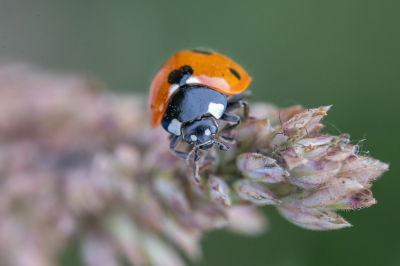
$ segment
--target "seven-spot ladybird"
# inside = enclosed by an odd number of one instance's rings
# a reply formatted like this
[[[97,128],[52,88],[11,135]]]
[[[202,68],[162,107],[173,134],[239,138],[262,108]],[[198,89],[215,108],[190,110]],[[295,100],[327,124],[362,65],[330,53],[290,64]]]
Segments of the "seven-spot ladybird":
[[[206,150],[217,144],[221,150],[228,150],[228,146],[213,138],[219,129],[215,119],[223,120],[232,124],[222,131],[226,132],[237,126],[240,122],[240,117],[229,112],[243,106],[245,118],[248,116],[248,105],[243,99],[247,96],[243,93],[251,83],[251,78],[243,68],[228,58],[215,52],[198,50],[184,50],[173,55],[161,68],[155,76],[151,84],[149,101],[150,107],[151,124],[154,129],[161,123],[165,130],[171,134],[170,150],[179,157],[185,158],[189,155],[174,149],[182,139],[195,146],[194,163],[201,157],[197,154],[199,149]]]

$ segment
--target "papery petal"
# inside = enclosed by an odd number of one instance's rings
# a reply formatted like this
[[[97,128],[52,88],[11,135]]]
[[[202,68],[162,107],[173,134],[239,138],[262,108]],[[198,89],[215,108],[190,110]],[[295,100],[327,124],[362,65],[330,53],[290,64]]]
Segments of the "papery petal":
[[[175,156],[167,149],[168,145],[168,139],[165,139],[164,142],[158,142],[156,146],[151,149],[145,154],[144,161],[144,165],[147,169],[156,170],[156,169],[161,170],[168,170],[182,160],[176,156]]]
[[[238,160],[239,169],[243,171],[248,172],[252,171],[264,166],[272,166],[276,165],[276,160],[263,155],[258,153],[247,153],[240,155],[237,160]]]
[[[303,158],[310,159],[310,160],[314,159],[314,160],[322,157],[327,155],[327,152],[331,149],[330,146],[331,142],[334,137],[330,136],[322,136],[324,137],[312,138],[305,138],[298,141],[293,145],[293,147],[298,155]]]
[[[192,197],[196,195],[196,200],[192,202],[191,209],[192,207],[192,211],[191,216],[195,219],[196,223],[196,227],[203,230],[208,230],[225,227],[227,224],[227,219],[225,211],[227,209],[219,204],[213,204],[215,203],[210,204],[210,200],[206,196],[201,188],[195,185]],[[195,227],[193,224],[192,227]]]
[[[297,149],[305,149],[305,148],[310,146],[310,145],[314,147],[325,146],[329,146],[332,142],[332,140],[336,137],[332,136],[318,136],[320,137],[310,138],[305,138],[298,141],[294,144],[294,147]]]
[[[167,204],[172,210],[176,210],[178,212],[190,212],[190,208],[187,201],[185,200],[185,196],[182,190],[175,186],[174,182],[170,181],[170,182],[160,177],[155,180],[155,188],[156,190],[163,199],[165,204]]]
[[[212,175],[211,174],[208,180],[208,185],[209,189],[210,197],[213,201],[216,201],[222,204],[223,206],[228,207],[231,205],[231,200],[229,194],[229,189],[227,184],[220,178],[216,176]]]
[[[104,237],[97,235],[94,233],[88,233],[84,238],[82,242],[82,246],[83,256],[85,263],[89,266],[118,266],[120,265],[117,260],[117,256],[115,250],[110,241]]]
[[[266,230],[267,225],[267,220],[265,216],[257,209],[253,206],[233,206],[227,210],[228,219],[229,223],[227,229],[232,231],[236,233],[247,235],[258,235],[262,233]]]
[[[277,165],[275,160],[261,154],[255,153],[245,153],[237,157],[237,167],[241,170],[244,175],[253,181],[259,181],[267,183],[275,183],[283,181],[290,174],[281,167]]]
[[[342,161],[351,155],[355,153],[357,146],[348,146],[348,140],[347,138],[348,134],[344,134],[338,137],[330,136],[322,136],[314,138],[308,138],[302,139],[296,142],[293,147],[298,155],[305,158],[310,159],[317,159],[323,157],[326,159],[333,161]]]
[[[350,156],[355,154],[357,149],[358,149],[358,146],[352,146],[350,145],[345,148],[341,150],[342,149],[335,149],[326,154],[325,158],[332,161],[342,161],[346,160]]]
[[[259,120],[247,120],[244,124],[240,131],[238,132],[238,136],[241,141],[243,146],[254,145],[260,149],[269,148],[268,144],[268,140],[275,132],[270,123],[270,120],[267,118]]]
[[[159,237],[147,232],[142,232],[141,239],[144,247],[147,252],[147,255],[150,262],[149,265],[158,266],[184,266],[185,264],[181,259],[179,255],[168,245],[162,241]]]
[[[265,188],[264,188],[256,183],[253,183],[248,180],[244,179],[240,180],[235,183],[235,187],[236,191],[242,199],[249,201],[257,205],[277,205],[282,203],[272,192]]]
[[[162,223],[164,228],[162,229],[164,233],[168,238],[170,240],[182,249],[189,258],[193,260],[199,260],[202,256],[201,248],[199,244],[201,235],[201,230],[189,230],[181,226],[177,222],[170,219],[163,219]]]
[[[275,113],[275,118],[279,124],[280,127],[281,123],[287,121],[291,119],[297,115],[302,113],[306,111],[308,109],[303,108],[301,105],[297,105],[293,106],[281,109]]]
[[[326,207],[324,208],[339,209],[357,209],[371,206],[372,205],[377,203],[377,201],[372,197],[372,193],[369,189],[365,189],[358,192],[357,192],[350,196],[346,197],[339,201],[331,205],[324,206]]]
[[[331,106],[324,106],[324,107],[309,109],[293,117],[289,120],[283,123],[276,131],[284,134],[285,138],[274,138],[271,143],[271,147],[275,146],[279,146],[279,147],[290,139],[296,139],[307,136],[307,132],[312,132],[316,126],[318,126],[320,120],[324,117]]]
[[[287,147],[287,148],[281,151],[280,153],[283,157],[288,166],[289,170],[293,169],[293,168],[301,165],[306,163],[307,161],[307,159],[303,157],[300,157],[296,151],[293,147]]]
[[[109,217],[104,221],[104,225],[106,229],[114,239],[113,240],[119,245],[127,259],[133,264],[138,265],[145,265],[145,256],[142,252],[142,248],[140,241],[140,233],[132,218],[131,218],[124,214],[116,214]]]
[[[355,156],[355,155],[348,158],[343,164],[343,166],[338,174],[338,177],[349,177],[356,180],[362,184],[367,184],[375,179],[389,169],[389,165],[378,160],[369,157],[361,156]]]
[[[287,198],[283,199],[283,204],[277,207],[280,214],[289,221],[301,227],[312,230],[324,230],[339,229],[352,226],[347,222],[340,216],[334,212],[326,209],[320,208],[308,208],[303,205],[300,199],[299,199],[292,196]]]
[[[257,103],[252,103],[252,105],[250,109],[250,116],[257,119],[263,119],[268,118],[277,114],[278,112],[278,108],[275,106],[271,104],[263,103],[259,103],[255,102]]]
[[[302,202],[304,206],[309,207],[320,207],[324,206],[331,205],[341,200],[354,194],[359,191],[365,190],[365,187],[356,181],[354,180],[342,178],[337,178],[332,182],[331,182],[325,186],[316,190],[307,190],[303,191],[302,198]]]
[[[217,205],[213,206],[208,204],[203,204],[203,207],[192,214],[194,219],[196,220],[197,226],[203,230],[209,230],[218,228],[222,228],[226,226],[228,222],[227,221],[225,210],[223,210]]]
[[[137,221],[147,225],[146,226],[155,230],[159,230],[162,226],[164,213],[165,210],[161,204],[158,200],[156,196],[151,193],[148,188],[143,186],[143,187],[138,189],[141,191],[135,192],[139,194],[134,200],[136,211],[137,212],[136,217]]]
[[[20,252],[16,252],[8,255],[13,258],[9,260],[12,262],[4,265],[9,265],[26,266],[24,265],[33,266],[54,266],[54,261],[50,258],[45,250],[45,247],[42,246],[39,239],[35,239],[36,241],[32,239],[26,238],[27,237],[25,234],[25,242],[18,246]]]
[[[120,145],[115,148],[115,152],[116,158],[121,164],[124,168],[123,170],[127,172],[129,174],[134,174],[140,171],[141,167],[141,163],[140,152],[135,148],[131,146],[125,145]]]
[[[154,180],[154,188],[163,203],[168,207],[168,211],[164,208],[164,212],[171,212],[176,215],[179,220],[186,225],[196,227],[194,228],[200,227],[199,223],[193,212],[185,195],[182,190],[177,187],[174,181],[170,180],[168,181],[161,177],[159,177]]]
[[[341,168],[342,164],[341,162],[333,161],[329,161],[323,158],[317,160],[309,161],[305,164],[294,168],[290,170],[290,176],[286,179],[290,183],[303,188],[317,188],[322,186],[330,180],[337,175]]]

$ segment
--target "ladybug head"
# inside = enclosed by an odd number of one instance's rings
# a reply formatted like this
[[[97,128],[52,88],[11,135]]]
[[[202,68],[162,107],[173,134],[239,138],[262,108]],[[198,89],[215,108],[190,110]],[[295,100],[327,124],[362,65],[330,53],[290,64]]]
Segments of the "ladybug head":
[[[197,146],[202,149],[206,149],[210,148],[213,144],[214,136],[218,131],[218,127],[215,120],[212,116],[204,116],[199,119],[188,123],[182,126],[183,136],[185,141],[190,144]]]
[[[215,139],[214,140],[214,136],[217,132],[218,128],[217,124],[215,120],[212,116],[204,116],[200,118],[191,122],[187,123],[182,126],[183,137],[186,142],[195,146],[195,150],[194,161],[196,162],[201,157],[197,154],[199,149],[206,150],[211,148],[215,144],[217,144],[221,150],[228,150],[229,146]]]

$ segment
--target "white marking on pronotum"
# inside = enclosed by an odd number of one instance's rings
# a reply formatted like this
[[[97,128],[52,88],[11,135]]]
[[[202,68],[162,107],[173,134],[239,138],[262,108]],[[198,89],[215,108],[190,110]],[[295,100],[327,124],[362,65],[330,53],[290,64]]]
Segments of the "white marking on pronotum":
[[[200,81],[197,77],[191,76],[186,80],[186,84],[199,84],[200,82]]]
[[[183,124],[176,119],[173,119],[170,124],[169,123],[168,130],[169,132],[179,136],[180,134],[181,136],[181,124]]]
[[[224,106],[223,104],[210,102],[208,108],[208,113],[212,115],[217,119],[219,119],[222,115],[224,111]]]
[[[211,133],[210,129],[206,129],[204,133],[206,136],[210,136],[211,134]]]
[[[191,135],[190,137],[192,141],[197,141],[197,137],[195,135]]]
[[[179,84],[172,84],[169,89],[169,92],[168,97],[169,97],[179,88]]]

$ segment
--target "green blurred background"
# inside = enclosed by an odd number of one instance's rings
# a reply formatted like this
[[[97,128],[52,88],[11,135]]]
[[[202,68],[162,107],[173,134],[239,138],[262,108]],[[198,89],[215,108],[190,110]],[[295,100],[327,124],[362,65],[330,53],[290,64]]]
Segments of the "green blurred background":
[[[398,143],[400,86],[400,1],[345,0],[317,1],[275,1],[271,0],[243,1],[87,1],[78,0],[60,1],[0,0],[0,58],[2,62],[15,60],[35,64],[47,69],[90,74],[99,77],[111,90],[146,94],[155,70],[174,52],[187,48],[206,47],[227,55],[242,65],[254,79],[250,88],[253,92],[253,100],[264,100],[283,107],[298,104],[310,107],[334,104],[326,119],[342,131],[350,134],[355,143],[364,138],[362,150],[383,161],[391,163],[390,171],[374,184],[372,191],[379,203],[365,210],[341,213],[354,227],[337,231],[321,232],[306,231],[287,222],[277,214],[274,208],[264,208],[270,219],[270,232],[258,237],[249,238],[222,232],[210,232],[203,241],[205,259],[199,265],[396,265],[400,265],[400,228],[399,193],[400,189],[398,160],[400,147]],[[78,265],[68,255],[64,265]],[[340,134],[334,127],[327,125],[326,132]]]

